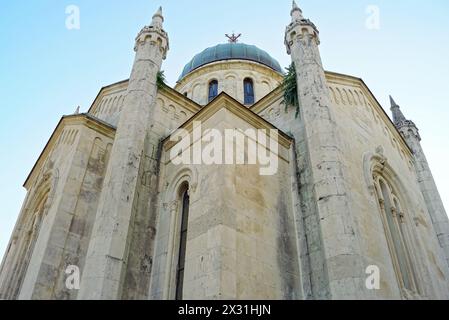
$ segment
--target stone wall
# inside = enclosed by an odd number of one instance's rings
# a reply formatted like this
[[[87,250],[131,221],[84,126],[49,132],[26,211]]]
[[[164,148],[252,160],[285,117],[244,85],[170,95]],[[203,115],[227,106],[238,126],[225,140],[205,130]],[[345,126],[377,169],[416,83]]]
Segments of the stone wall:
[[[2,270],[2,295],[8,298],[33,299],[74,299],[78,291],[69,291],[65,284],[66,275],[65,270],[70,265],[78,266],[81,270],[83,265],[99,195],[101,191],[103,175],[114,133],[113,129],[97,123],[83,115],[64,118],[56,130],[26,183],[28,195],[11,241],[25,242],[27,222],[35,211],[36,201],[43,190],[47,190],[45,209],[41,212],[42,222],[26,254],[27,259],[16,259],[23,256],[24,246],[19,244],[16,250],[10,250],[7,255],[4,270]],[[22,270],[17,279],[16,275],[18,270]]]
[[[123,108],[123,103],[126,95],[126,91],[128,86],[128,80],[120,82],[101,89],[97,97],[93,103],[89,111],[90,114],[114,126],[117,126],[120,115]]]
[[[398,298],[404,296],[403,288],[398,284],[385,235],[385,229],[381,222],[379,206],[371,186],[372,175],[371,168],[367,162],[372,155],[377,154],[383,156],[394,175],[388,178],[396,181],[398,192],[403,199],[402,204],[405,208],[405,220],[404,224],[410,233],[409,249],[411,253],[419,288],[418,296],[435,299],[447,299],[449,293],[448,278],[449,274],[444,261],[444,256],[436,238],[423,196],[420,190],[411,152],[389,118],[363,83],[359,80],[334,74],[329,77],[329,84],[337,117],[336,121],[343,140],[345,166],[348,168],[348,181],[351,192],[351,206],[356,213],[357,225],[360,231],[362,250],[366,264],[380,266],[382,278],[381,290],[375,293],[375,298]]]
[[[243,87],[244,79],[249,78],[253,80],[254,84],[255,101],[257,102],[277,87],[282,80],[282,75],[269,68],[254,62],[237,60],[235,61],[224,61],[212,63],[202,67],[190,73],[175,86],[175,89],[202,106],[208,104],[208,85],[213,80],[218,80],[218,93],[225,92],[238,101],[243,104],[244,102],[244,92]]]
[[[134,207],[136,214],[130,230],[130,247],[124,279],[122,298],[127,300],[136,299],[148,299],[150,278],[153,267],[153,263],[157,263],[154,258],[154,238],[157,232],[156,223],[160,204],[157,200],[157,192],[159,177],[160,145],[161,141],[168,136],[183,123],[199,111],[199,107],[171,89],[165,88],[158,92],[153,114],[148,127],[147,135],[145,139],[144,158],[140,169],[137,196]]]
[[[150,299],[173,299],[176,286],[175,272],[177,264],[179,241],[178,229],[180,212],[179,189],[185,181],[189,184],[190,198],[190,208],[184,290],[184,299],[298,299],[302,298],[301,281],[291,187],[291,153],[290,147],[281,146],[278,172],[273,176],[260,176],[258,165],[210,165],[176,166],[169,161],[169,149],[163,148],[160,187],[160,212],[157,226],[156,247],[150,293]],[[226,109],[221,109],[202,123],[203,129],[212,128],[221,130],[238,128],[244,130],[255,127]]]
[[[381,290],[363,292],[369,297],[375,299],[400,299],[404,296],[397,279],[381,218],[379,206],[372,188],[372,174],[370,160],[375,154],[380,152],[394,172],[407,206],[407,225],[412,236],[410,245],[420,288],[419,297],[439,299],[446,298],[448,293],[447,274],[442,253],[435,236],[430,217],[427,211],[423,197],[420,191],[411,152],[389,118],[365,85],[360,79],[328,72],[326,76],[334,110],[339,133],[342,138],[344,165],[348,172],[347,181],[350,192],[350,205],[355,214],[365,268],[374,264],[381,269]],[[303,259],[308,258],[311,265],[311,281],[313,296],[317,298],[326,298],[321,289],[326,286],[326,265],[320,255],[322,248],[319,224],[314,213],[313,192],[310,186],[310,177],[307,173],[307,166],[303,166],[302,155],[298,154],[299,161],[301,206],[303,210],[307,241],[307,255]],[[253,110],[285,132],[296,126],[301,130],[302,124],[301,118],[295,118],[295,108],[286,108],[281,104],[282,92],[274,92],[266,100],[254,106]],[[303,141],[295,141],[301,146]],[[349,273],[352,266],[347,266]]]

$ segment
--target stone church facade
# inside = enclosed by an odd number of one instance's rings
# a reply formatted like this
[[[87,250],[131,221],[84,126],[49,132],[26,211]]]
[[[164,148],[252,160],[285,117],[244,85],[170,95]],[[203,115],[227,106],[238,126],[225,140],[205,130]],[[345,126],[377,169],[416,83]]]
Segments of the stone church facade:
[[[136,38],[136,57],[129,80],[103,87],[88,112],[63,117],[24,184],[27,195],[0,269],[0,299],[333,299],[449,299],[449,222],[422,148],[417,126],[403,115],[399,106],[391,98],[393,122],[361,79],[324,70],[319,53],[319,31],[294,2],[285,36],[285,44],[296,69],[300,112],[283,104],[282,70],[276,60],[256,47],[232,41],[205,50],[188,63],[175,87],[159,85],[156,78],[169,49],[169,38],[163,27],[162,9],[154,15],[151,25],[143,28]],[[204,129],[275,130],[278,143],[276,174],[260,175],[260,164],[174,164],[169,153],[180,144],[170,138],[177,128],[191,133],[199,121]],[[80,271],[80,289],[67,286],[68,268],[73,266]],[[378,280],[367,281],[371,275],[379,275]]]

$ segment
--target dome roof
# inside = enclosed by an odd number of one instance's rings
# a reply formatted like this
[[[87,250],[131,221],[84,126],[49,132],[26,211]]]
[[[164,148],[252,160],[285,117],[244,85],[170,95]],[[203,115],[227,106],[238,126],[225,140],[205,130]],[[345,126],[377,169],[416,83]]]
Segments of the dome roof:
[[[196,55],[185,67],[179,79],[180,82],[186,75],[204,65],[218,61],[227,60],[247,60],[256,62],[264,65],[280,73],[284,73],[278,61],[273,58],[266,52],[253,45],[249,45],[241,43],[228,43],[224,44],[220,44],[216,46],[205,49],[204,51]]]

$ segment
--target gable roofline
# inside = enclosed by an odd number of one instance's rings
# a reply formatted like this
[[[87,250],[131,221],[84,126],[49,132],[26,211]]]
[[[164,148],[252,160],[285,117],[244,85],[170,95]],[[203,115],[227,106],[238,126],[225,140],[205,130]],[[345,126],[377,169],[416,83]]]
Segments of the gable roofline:
[[[351,80],[353,83],[361,85],[362,89],[366,90],[368,94],[376,108],[376,109],[380,109],[382,115],[386,118],[388,126],[396,133],[403,145],[410,154],[408,155],[413,156],[413,152],[396,126],[386,111],[368,86],[363,79],[358,77],[340,73],[328,71],[326,71],[326,76],[329,78],[335,77],[336,78],[344,78],[347,80]]]
[[[170,97],[180,99],[188,105],[182,105],[187,108],[194,113],[197,113],[204,107],[199,104],[182,94],[178,91],[171,87],[166,84],[165,83],[159,90],[163,95],[164,93]]]
[[[185,107],[194,113],[198,112],[202,107],[202,106],[185,96],[173,88],[166,84],[164,84],[158,91],[161,93],[165,94],[170,97],[180,99],[186,103]],[[127,84],[129,83],[129,78],[110,85],[101,88],[99,92],[87,112],[87,113],[91,113],[98,100],[103,96],[104,92],[116,86]]]
[[[394,123],[371,90],[367,85],[363,79],[358,77],[340,73],[329,71],[325,71],[326,80],[328,81],[333,78],[338,79],[343,79],[355,85],[359,85],[368,94],[368,98],[371,98],[374,105],[373,108],[380,109],[382,114],[386,119],[388,126],[396,133],[402,144],[411,155],[413,155],[412,151],[406,142],[404,138]],[[262,112],[264,110],[269,107],[270,104],[282,97],[282,84],[264,97],[251,107],[251,110],[256,113]]]
[[[100,89],[98,93],[88,110],[87,113],[91,113],[92,110],[97,101],[102,95],[104,92],[105,91],[113,87],[124,84],[129,82],[129,79],[126,79],[103,87]]]
[[[217,96],[208,104],[178,128],[177,130],[193,127],[193,122],[200,119],[207,120],[219,110],[225,108],[255,127],[261,127],[263,128],[277,130],[280,138],[279,143],[286,147],[290,147],[294,139],[257,114],[252,111],[230,96],[226,92],[222,92]],[[168,144],[171,134],[161,141],[162,145]],[[246,114],[246,118],[242,116]]]
[[[258,101],[252,106],[251,105],[250,110],[257,114],[262,111],[281,97],[282,93],[283,85],[281,84],[278,86],[273,90]]]
[[[112,139],[115,135],[116,127],[113,126],[89,114],[85,113],[84,114],[68,115],[62,117],[58,123],[52,134],[46,144],[44,148],[27,177],[23,185],[24,188],[28,189],[30,181],[39,165],[48,154],[54,142],[58,135],[66,125],[70,125],[66,122],[76,122],[84,124],[88,127],[94,130],[99,131],[101,130],[103,134],[108,134]]]

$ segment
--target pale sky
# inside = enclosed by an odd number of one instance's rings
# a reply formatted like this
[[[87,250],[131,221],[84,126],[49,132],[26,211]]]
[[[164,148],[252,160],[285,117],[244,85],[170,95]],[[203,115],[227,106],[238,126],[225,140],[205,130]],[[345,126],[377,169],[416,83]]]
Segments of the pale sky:
[[[285,27],[290,21],[291,0],[226,1],[130,0],[57,0],[16,0],[2,2],[0,14],[0,108],[2,123],[0,127],[0,204],[0,260],[7,245],[25,195],[22,185],[62,115],[73,113],[79,104],[84,112],[88,109],[101,87],[128,78],[134,56],[134,38],[143,25],[148,24],[159,5],[164,7],[165,27],[170,37],[170,51],[163,67],[170,85],[174,85],[185,64],[195,55],[207,47],[226,41],[224,33],[242,33],[241,42],[255,45],[267,51],[285,67],[291,62],[283,44]],[[446,163],[449,159],[449,107],[449,87],[447,79],[449,74],[449,2],[445,0],[421,1],[415,0],[339,0],[298,0],[305,17],[312,19],[321,31],[321,53],[325,69],[362,78],[390,115],[388,95],[392,94],[406,116],[418,125],[423,139],[422,143],[445,205],[449,209],[449,175]],[[80,30],[66,29],[66,9],[67,5],[76,5],[80,10]],[[379,29],[366,28],[371,6],[379,9]]]

